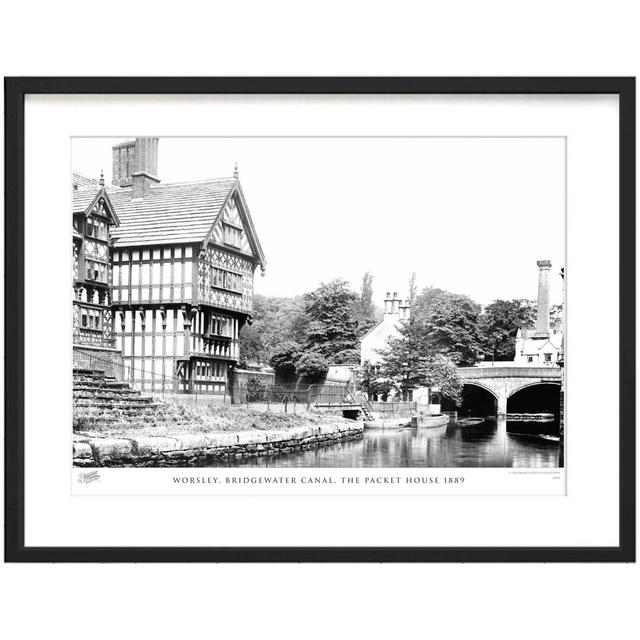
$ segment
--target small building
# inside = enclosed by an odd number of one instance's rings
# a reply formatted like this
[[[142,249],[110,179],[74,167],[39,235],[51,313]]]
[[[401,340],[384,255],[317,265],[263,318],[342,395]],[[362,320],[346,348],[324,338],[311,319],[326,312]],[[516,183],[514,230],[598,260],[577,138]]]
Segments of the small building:
[[[401,327],[403,322],[408,322],[410,318],[410,305],[409,300],[403,300],[399,298],[397,292],[391,293],[387,291],[384,303],[384,315],[382,320],[365,334],[361,339],[361,365],[369,364],[373,369],[374,373],[379,372],[383,357],[381,351],[387,348],[389,339],[399,337]],[[369,393],[369,400],[378,401],[382,399],[379,394]],[[411,400],[412,390],[405,391],[403,400]]]
[[[522,327],[517,331],[514,363],[518,366],[557,366],[561,358],[563,330],[560,318],[556,318],[552,326],[550,319],[550,272],[552,264],[550,260],[539,260],[537,264],[538,268],[538,297],[535,327]]]
[[[379,365],[382,360],[381,350],[387,348],[389,339],[394,338],[399,336],[399,331],[402,322],[407,322],[410,318],[410,305],[408,300],[403,301],[398,296],[397,292],[393,292],[393,297],[388,291],[384,303],[384,315],[382,320],[365,334],[361,339],[361,364],[368,363],[374,366]]]

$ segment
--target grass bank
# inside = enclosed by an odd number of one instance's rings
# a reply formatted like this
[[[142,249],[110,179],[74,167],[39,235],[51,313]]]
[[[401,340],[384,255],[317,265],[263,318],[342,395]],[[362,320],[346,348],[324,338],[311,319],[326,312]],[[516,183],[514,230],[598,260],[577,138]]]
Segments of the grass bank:
[[[128,416],[114,409],[108,413],[87,408],[74,410],[74,432],[80,435],[108,437],[167,436],[182,434],[216,433],[248,431],[285,430],[306,425],[334,424],[347,421],[339,415],[304,412],[293,413],[280,413],[254,410],[241,405],[198,407],[188,407],[176,402],[164,402],[142,416]]]

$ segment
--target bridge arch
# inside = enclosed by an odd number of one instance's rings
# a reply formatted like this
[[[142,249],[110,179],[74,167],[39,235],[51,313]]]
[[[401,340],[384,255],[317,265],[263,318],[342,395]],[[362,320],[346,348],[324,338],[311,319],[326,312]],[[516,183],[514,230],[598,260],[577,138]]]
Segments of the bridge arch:
[[[508,391],[507,398],[509,398],[522,391],[528,388],[538,386],[544,385],[557,386],[559,390],[561,386],[561,381],[546,380],[541,381],[534,381],[525,383],[513,388]]]
[[[495,390],[488,385],[483,384],[476,381],[464,381],[462,392],[462,402],[460,408],[460,413],[462,417],[471,416],[485,417],[492,415],[496,415],[498,409],[499,397]]]
[[[544,381],[520,386],[509,394],[507,398],[507,413],[553,413],[556,418],[559,418],[560,408],[560,395],[561,385],[553,381]]]
[[[490,385],[481,383],[476,381],[464,381],[463,386],[472,386],[477,387],[486,391],[490,394],[497,400],[499,396],[497,392],[493,389],[492,389]]]

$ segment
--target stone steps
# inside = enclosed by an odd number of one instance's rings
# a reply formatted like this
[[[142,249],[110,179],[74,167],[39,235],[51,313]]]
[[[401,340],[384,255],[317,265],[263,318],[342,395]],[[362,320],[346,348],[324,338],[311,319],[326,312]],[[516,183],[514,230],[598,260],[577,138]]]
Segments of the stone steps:
[[[164,413],[158,410],[163,406],[150,396],[143,396],[138,390],[132,389],[128,383],[116,380],[114,376],[108,375],[98,369],[73,368],[73,386],[74,420],[95,420],[101,423],[121,422],[123,418],[129,420],[150,420]]]
[[[138,403],[116,402],[109,402],[105,401],[99,402],[85,401],[75,402],[76,408],[93,408],[103,410],[127,410],[140,412],[143,410],[147,410],[147,412],[152,409],[156,410],[160,406],[158,403],[150,402]]]
[[[124,382],[102,382],[94,379],[90,380],[84,380],[75,378],[74,388],[79,389],[110,389],[123,391],[138,392],[130,388],[129,384]]]
[[[130,389],[120,389],[98,388],[75,387],[73,391],[75,397],[95,397],[95,396],[132,398],[133,397],[141,397],[141,393],[138,391]]]
[[[93,369],[73,368],[73,379],[74,426],[81,431],[87,429],[114,426],[124,423],[141,423],[152,426],[163,424],[178,429],[189,426],[190,422],[185,417],[183,410],[168,403],[161,402],[132,388],[128,383],[118,380],[113,376],[106,375],[103,371]]]
[[[80,370],[74,369],[73,372],[74,379],[81,380],[98,380],[106,382],[117,382],[115,376],[104,373],[101,374],[95,371],[89,372],[85,370]]]
[[[134,403],[146,403],[154,401],[150,396],[143,396],[138,394],[99,392],[89,393],[82,391],[74,391],[74,398],[78,400],[85,400],[83,399],[99,401],[102,400],[111,402],[116,401],[120,401]]]

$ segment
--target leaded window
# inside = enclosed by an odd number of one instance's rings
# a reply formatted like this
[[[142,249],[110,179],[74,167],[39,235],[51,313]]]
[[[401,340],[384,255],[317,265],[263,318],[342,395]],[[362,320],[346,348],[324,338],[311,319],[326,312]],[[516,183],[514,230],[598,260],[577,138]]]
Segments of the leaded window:
[[[211,267],[211,286],[239,293],[242,293],[242,274],[236,273],[217,267]]]
[[[86,280],[88,280],[107,283],[108,278],[107,265],[102,263],[91,260],[86,260],[85,264],[86,266]]]
[[[86,329],[100,331],[102,330],[102,312],[98,310],[94,309],[84,308],[84,306],[81,310],[81,328]]]
[[[108,240],[108,230],[107,225],[105,221],[90,217],[87,217],[87,234],[88,236],[103,240]]]
[[[241,246],[242,229],[234,226],[227,223],[223,223],[224,239],[224,243],[230,245],[237,247]]]

